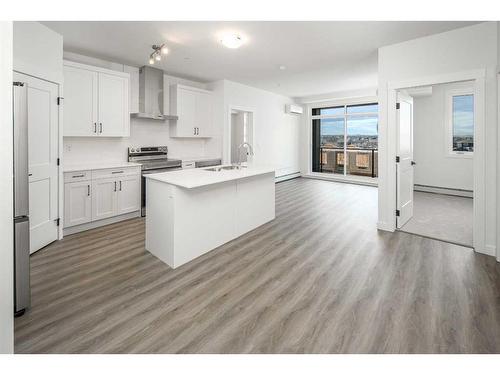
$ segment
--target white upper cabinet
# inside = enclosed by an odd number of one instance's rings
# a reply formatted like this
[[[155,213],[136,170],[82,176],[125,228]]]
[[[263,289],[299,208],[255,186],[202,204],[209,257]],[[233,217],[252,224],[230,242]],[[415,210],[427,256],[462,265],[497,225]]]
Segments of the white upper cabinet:
[[[122,77],[110,74],[103,73],[99,73],[99,134],[103,136],[129,136],[129,120],[130,116],[128,106],[129,99],[128,94],[128,81]]]
[[[212,93],[209,91],[192,87],[177,84],[170,87],[170,113],[179,117],[177,121],[170,121],[171,127],[170,137],[176,137],[195,138],[208,137],[212,137]]]
[[[98,73],[88,70],[65,65],[64,68],[64,127],[64,136],[85,136],[97,134],[97,129],[98,115],[97,111],[98,107]]]
[[[129,74],[121,72],[65,61],[64,68],[64,136],[91,136],[124,137],[129,136],[130,132],[129,97]]]

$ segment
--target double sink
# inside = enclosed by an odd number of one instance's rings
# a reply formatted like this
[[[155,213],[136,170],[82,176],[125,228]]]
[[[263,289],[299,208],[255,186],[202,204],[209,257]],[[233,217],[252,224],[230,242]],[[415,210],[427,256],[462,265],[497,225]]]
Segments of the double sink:
[[[248,167],[244,166],[236,165],[230,165],[228,166],[217,166],[209,168],[204,169],[204,170],[214,172],[220,172],[226,170],[240,170]]]

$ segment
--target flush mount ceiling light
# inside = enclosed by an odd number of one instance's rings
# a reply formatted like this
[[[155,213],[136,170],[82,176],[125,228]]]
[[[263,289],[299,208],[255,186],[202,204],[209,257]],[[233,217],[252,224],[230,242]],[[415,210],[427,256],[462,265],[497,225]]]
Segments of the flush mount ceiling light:
[[[235,49],[240,47],[244,42],[242,37],[240,35],[236,34],[228,34],[223,36],[220,40],[221,43],[226,47],[231,49]]]
[[[162,44],[160,45],[153,45],[152,47],[153,51],[150,56],[149,60],[149,64],[151,64],[151,65],[155,63],[155,59],[157,61],[161,61],[162,55],[166,55],[168,52],[168,48],[164,45],[166,44]]]

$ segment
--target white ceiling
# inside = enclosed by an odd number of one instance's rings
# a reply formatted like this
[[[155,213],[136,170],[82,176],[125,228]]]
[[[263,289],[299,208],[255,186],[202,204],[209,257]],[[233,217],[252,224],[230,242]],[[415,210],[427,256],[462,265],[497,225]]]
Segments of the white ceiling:
[[[171,52],[161,63],[154,64],[170,74],[205,82],[223,79],[227,79],[294,97],[300,97],[336,91],[372,88],[377,85],[377,49],[383,46],[470,25],[474,22],[347,22],[343,21],[303,22],[203,22],[199,21],[165,22],[94,21],[90,22],[63,21],[59,22],[41,22],[64,36],[64,50],[136,66],[147,65],[152,44],[166,42]],[[227,49],[218,42],[220,34],[227,31],[240,33],[246,39],[246,43],[238,49]],[[279,70],[280,65],[286,66],[286,70]]]

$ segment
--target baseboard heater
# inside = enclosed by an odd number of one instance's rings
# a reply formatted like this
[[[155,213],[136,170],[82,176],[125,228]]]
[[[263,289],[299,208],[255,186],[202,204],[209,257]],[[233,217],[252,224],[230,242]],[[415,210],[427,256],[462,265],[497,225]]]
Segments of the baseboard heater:
[[[292,179],[296,178],[301,177],[301,173],[299,172],[296,172],[292,173],[284,175],[277,177],[275,177],[275,181],[276,183]]]
[[[430,193],[450,195],[457,196],[473,198],[473,190],[459,189],[442,187],[432,186],[426,185],[414,184],[414,191],[428,192]]]

